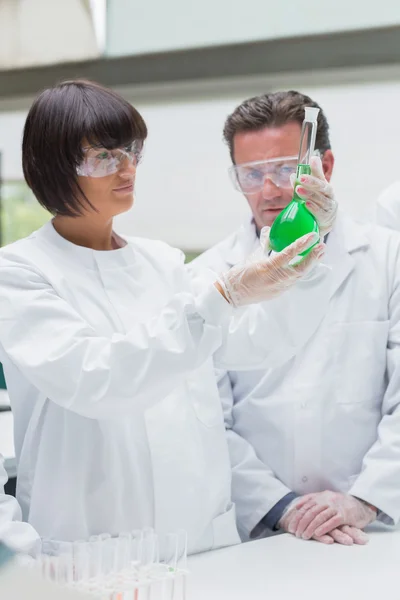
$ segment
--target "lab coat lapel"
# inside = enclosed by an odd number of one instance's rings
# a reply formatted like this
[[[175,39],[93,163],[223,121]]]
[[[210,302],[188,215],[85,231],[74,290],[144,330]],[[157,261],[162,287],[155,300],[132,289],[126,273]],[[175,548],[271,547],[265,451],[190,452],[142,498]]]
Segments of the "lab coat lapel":
[[[331,300],[351,274],[355,266],[355,261],[353,255],[355,251],[368,244],[368,240],[357,224],[339,213],[334,229],[329,235],[326,254],[322,260],[322,265],[317,267],[313,278],[302,280],[293,288],[281,297],[275,300],[273,310],[284,312],[286,319],[286,330],[289,331],[296,354],[303,348],[314,334],[327,314]]]
[[[247,223],[243,224],[241,228],[232,236],[231,244],[223,250],[223,259],[226,263],[228,269],[245,259],[255,251],[259,244],[259,239],[257,235],[255,225],[253,220],[249,220]]]
[[[354,221],[346,216],[340,211],[335,224],[334,230],[329,234],[326,253],[322,261],[322,266],[317,267],[313,277],[308,279],[301,280],[296,286],[281,296],[265,303],[265,309],[276,316],[276,321],[281,323],[284,330],[282,338],[292,345],[294,355],[300,351],[314,334],[328,312],[330,301],[351,274],[355,265],[353,253],[369,243],[363,229]],[[258,240],[254,223],[252,220],[245,224],[241,228],[232,238],[232,242],[224,251],[224,259],[228,267],[235,265],[249,255],[257,248]]]
[[[331,269],[330,275],[329,296],[331,298],[337,293],[339,289],[351,274],[355,266],[354,253],[359,250],[369,245],[369,241],[365,233],[365,227],[360,227],[357,222],[347,217],[343,213],[339,213],[335,227],[329,237],[326,255],[324,260]]]

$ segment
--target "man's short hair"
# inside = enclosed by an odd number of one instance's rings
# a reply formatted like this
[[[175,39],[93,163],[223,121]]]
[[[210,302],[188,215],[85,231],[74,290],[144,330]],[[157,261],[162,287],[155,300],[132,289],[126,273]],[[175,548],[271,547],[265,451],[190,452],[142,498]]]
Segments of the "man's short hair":
[[[308,96],[296,91],[286,91],[263,94],[244,101],[230,114],[226,120],[223,133],[224,139],[229,148],[231,158],[234,163],[234,138],[236,134],[244,132],[258,131],[268,127],[280,127],[291,122],[297,122],[301,126],[303,122],[305,113],[304,109],[308,106],[319,108],[318,125],[315,146],[322,154],[331,147],[329,136],[329,126],[325,115],[320,106]]]
[[[135,141],[141,146],[148,135],[146,125],[140,114],[134,107],[115,92],[96,83],[84,80],[72,80],[63,82],[42,92],[35,100],[28,114],[24,129],[22,151],[23,172],[27,183],[42,206],[53,214],[69,216],[79,216],[90,202],[85,196],[78,183],[76,170],[83,160],[84,156],[82,144],[97,145],[110,150],[127,146]]]

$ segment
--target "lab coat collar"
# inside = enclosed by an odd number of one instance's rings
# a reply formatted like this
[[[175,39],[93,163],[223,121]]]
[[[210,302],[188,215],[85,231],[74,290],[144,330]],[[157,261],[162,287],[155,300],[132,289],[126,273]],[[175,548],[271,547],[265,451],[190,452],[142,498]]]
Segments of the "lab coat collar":
[[[331,233],[329,234],[328,245],[333,245],[336,249],[340,248],[343,252],[351,254],[355,251],[368,247],[370,245],[370,241],[367,232],[371,227],[369,224],[361,223],[356,221],[344,213],[343,211],[339,210],[335,225]]]
[[[362,224],[355,221],[346,215],[340,210],[334,228],[329,235],[326,253],[322,261],[331,270],[327,275],[330,280],[330,288],[329,298],[333,296],[338,289],[353,271],[355,264],[355,253],[369,246],[370,244],[367,234],[368,225]]]
[[[247,220],[247,222],[243,224],[239,230],[232,235],[226,248],[223,248],[223,258],[229,268],[233,266],[248,256],[258,247],[259,241],[253,217]]]
[[[367,231],[370,226],[358,223],[340,211],[334,227],[327,240],[327,249],[320,266],[316,267],[313,278],[300,280],[296,286],[280,298],[280,309],[285,312],[288,327],[292,331],[293,342],[297,354],[312,337],[329,312],[330,301],[344,284],[354,270],[356,263],[355,256],[357,252],[369,246]]]
[[[53,249],[56,248],[76,261],[80,265],[89,269],[113,270],[134,263],[135,261],[135,254],[131,244],[127,243],[125,247],[110,251],[99,251],[77,245],[70,242],[61,236],[55,229],[51,220],[42,227],[36,234],[39,239],[43,240],[46,245],[47,250],[49,243]]]

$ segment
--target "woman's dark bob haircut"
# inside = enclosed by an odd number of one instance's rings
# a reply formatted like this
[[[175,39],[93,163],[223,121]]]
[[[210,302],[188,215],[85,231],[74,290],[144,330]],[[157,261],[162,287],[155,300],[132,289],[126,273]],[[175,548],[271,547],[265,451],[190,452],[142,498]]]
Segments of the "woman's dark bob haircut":
[[[82,215],[89,202],[78,185],[76,170],[83,160],[82,143],[99,146],[110,150],[127,146],[135,141],[142,145],[147,136],[147,127],[139,112],[129,103],[113,91],[93,82],[82,80],[69,80],[61,83],[42,92],[35,100],[28,114],[24,129],[22,151],[23,172],[27,183],[42,206],[54,215],[75,216]]]

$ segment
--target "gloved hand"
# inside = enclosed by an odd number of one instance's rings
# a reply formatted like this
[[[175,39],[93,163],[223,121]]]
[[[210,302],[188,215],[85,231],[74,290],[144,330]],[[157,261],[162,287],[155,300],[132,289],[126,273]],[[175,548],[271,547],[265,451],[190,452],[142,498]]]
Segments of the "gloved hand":
[[[303,539],[313,539],[322,543],[327,544],[339,543],[343,545],[351,545],[356,544],[363,545],[368,543],[369,538],[361,529],[353,526],[343,525],[342,526],[333,528],[326,533],[319,535],[314,535]],[[304,514],[302,510],[304,500],[310,496],[319,495],[317,494],[310,494],[300,498],[296,498],[286,509],[279,523],[279,527],[288,533],[297,534],[294,524],[298,522],[303,518]],[[301,537],[299,534],[297,537]]]
[[[287,526],[289,532],[305,539],[317,538],[325,535],[337,528],[346,525],[362,529],[367,525],[376,519],[377,510],[371,507],[354,497],[346,494],[329,491],[314,493],[303,496],[300,501],[296,504],[296,514],[293,514]]]
[[[293,266],[288,264],[301,253],[312,246],[318,239],[318,235],[314,233],[308,234],[300,238],[282,251],[273,256],[268,256],[269,246],[269,228],[264,227],[262,231],[260,248],[244,262],[240,263],[221,275],[216,285],[217,289],[219,284],[225,297],[233,306],[237,307],[268,300],[284,292],[295,284],[304,274],[308,272],[315,262],[321,259],[324,253],[325,246],[321,243],[315,246],[309,254],[298,264]]]
[[[296,186],[296,191],[299,196],[306,201],[306,206],[315,217],[317,221],[320,231],[321,239],[332,229],[336,218],[337,210],[337,203],[334,197],[333,187],[326,179],[323,170],[321,159],[317,156],[313,156],[310,161],[311,171],[311,175],[302,175],[299,180]],[[292,175],[291,180],[293,187],[296,182],[296,176]]]
[[[369,539],[368,535],[359,528],[353,527],[346,525],[334,529],[327,534],[319,537],[318,536],[314,536],[311,538],[322,543],[329,544],[337,543],[349,546],[355,544],[360,545],[364,545],[368,543]]]

